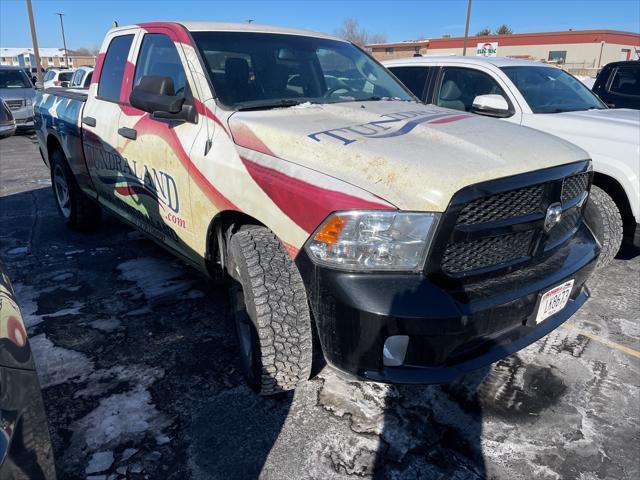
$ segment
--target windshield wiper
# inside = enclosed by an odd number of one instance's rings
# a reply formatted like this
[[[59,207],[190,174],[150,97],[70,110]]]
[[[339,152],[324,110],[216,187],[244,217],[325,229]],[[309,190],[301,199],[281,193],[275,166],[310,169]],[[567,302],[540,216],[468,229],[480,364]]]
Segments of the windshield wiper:
[[[289,107],[299,105],[303,103],[307,103],[309,101],[303,101],[288,99],[283,99],[274,102],[254,105],[250,105],[237,108],[238,111],[245,111],[256,110],[277,108],[284,107]]]

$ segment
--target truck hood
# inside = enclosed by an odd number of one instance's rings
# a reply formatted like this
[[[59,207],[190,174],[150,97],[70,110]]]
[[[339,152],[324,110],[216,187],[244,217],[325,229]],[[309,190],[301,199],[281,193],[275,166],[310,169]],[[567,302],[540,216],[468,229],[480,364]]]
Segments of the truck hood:
[[[0,98],[5,100],[16,99],[20,99],[35,98],[35,89],[31,88],[0,88]]]
[[[392,101],[354,102],[319,105],[304,104],[296,107],[234,113],[229,119],[229,127],[234,140],[239,146],[301,165],[364,189],[402,209],[440,212],[445,210],[454,193],[464,187],[476,183],[586,159],[588,155],[583,150],[554,136],[494,119],[412,102]]]
[[[603,109],[596,110],[556,113],[558,114],[542,114],[528,115],[525,121],[526,125],[576,142],[580,146],[579,138],[596,139],[600,142],[631,143],[637,144],[640,137],[640,110],[624,109]],[[604,148],[610,147],[603,144]]]

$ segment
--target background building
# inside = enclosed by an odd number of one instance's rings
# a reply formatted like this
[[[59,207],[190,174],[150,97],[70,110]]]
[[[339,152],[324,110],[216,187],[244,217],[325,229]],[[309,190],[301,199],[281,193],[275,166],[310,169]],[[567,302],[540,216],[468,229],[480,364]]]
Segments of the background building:
[[[606,30],[584,30],[580,31],[551,32],[479,36],[469,37],[467,43],[467,57],[479,54],[494,56],[524,58],[558,64],[573,73],[592,74],[607,63],[620,60],[638,60],[640,56],[640,33]],[[378,60],[384,60],[412,56],[418,53],[422,55],[445,55],[449,54],[462,55],[464,41],[464,37],[454,37],[395,43],[373,44],[366,46]]]
[[[39,52],[42,67],[46,69],[52,67],[68,67],[73,68],[85,65],[91,66],[95,66],[95,56],[83,54],[71,50],[67,50],[69,62],[67,65],[63,48],[40,48]],[[32,48],[21,48],[0,48],[0,65],[31,67],[35,66],[35,56]]]

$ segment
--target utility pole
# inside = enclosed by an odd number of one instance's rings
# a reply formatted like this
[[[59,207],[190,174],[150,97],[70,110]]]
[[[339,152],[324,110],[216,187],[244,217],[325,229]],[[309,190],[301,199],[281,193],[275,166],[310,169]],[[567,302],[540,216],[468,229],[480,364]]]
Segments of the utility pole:
[[[34,53],[36,64],[36,76],[37,82],[43,82],[42,68],[40,58],[36,32],[34,19],[32,9],[31,0],[26,0],[26,5],[27,7],[31,33]]]
[[[62,13],[56,13],[60,18],[60,20],[62,35],[64,49],[65,55],[65,64],[68,68],[69,66],[68,51],[67,51],[65,35],[64,31],[63,18],[62,18],[64,14]]]
[[[463,52],[463,56],[466,56],[467,45],[468,39],[469,24],[470,20],[471,6],[471,0],[468,0],[467,14],[466,19],[465,33],[464,37]]]

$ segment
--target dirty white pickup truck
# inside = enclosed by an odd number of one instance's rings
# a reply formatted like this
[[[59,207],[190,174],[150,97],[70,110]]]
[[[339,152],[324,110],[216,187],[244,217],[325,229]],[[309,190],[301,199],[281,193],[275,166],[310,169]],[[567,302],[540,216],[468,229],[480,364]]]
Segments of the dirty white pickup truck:
[[[310,376],[315,331],[327,362],[339,370],[370,380],[407,383],[444,382],[521,349],[566,321],[589,297],[585,284],[600,250],[581,217],[592,179],[591,163],[584,151],[558,138],[498,121],[419,103],[393,76],[361,50],[347,42],[321,34],[247,24],[191,23],[150,23],[112,29],[105,38],[88,93],[48,90],[38,96],[35,108],[41,154],[52,173],[52,184],[59,210],[71,228],[95,227],[104,207],[202,271],[229,282],[244,371],[251,386],[264,395],[290,389]]]

